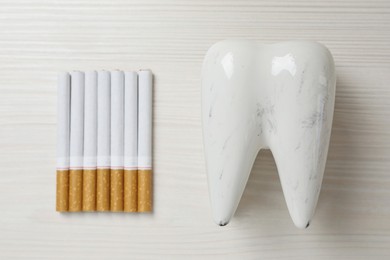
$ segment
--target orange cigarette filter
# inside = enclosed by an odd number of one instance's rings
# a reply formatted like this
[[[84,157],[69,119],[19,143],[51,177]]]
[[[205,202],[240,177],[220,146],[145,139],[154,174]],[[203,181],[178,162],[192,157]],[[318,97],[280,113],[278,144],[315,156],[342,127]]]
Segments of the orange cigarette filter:
[[[83,172],[83,187],[82,196],[83,200],[82,207],[83,211],[95,211],[96,209],[96,187],[97,173],[96,169],[84,169]]]
[[[76,170],[72,169],[70,170],[69,179],[69,211],[72,212],[77,212],[82,210],[82,200],[83,174],[83,170],[76,169]]]
[[[138,170],[138,211],[141,212],[151,212],[152,210],[152,170]]]
[[[138,204],[138,174],[137,170],[125,170],[124,173],[124,211],[127,212],[137,212]]]
[[[69,205],[69,171],[67,170],[57,170],[57,174],[56,177],[57,181],[56,190],[56,211],[63,212],[64,212],[68,211]]]
[[[97,211],[109,211],[110,209],[110,170],[108,169],[98,169],[97,172],[97,189],[96,187],[97,192],[96,201],[97,199],[96,207]]]
[[[111,211],[116,212],[118,212],[123,211],[124,207],[124,174],[123,169],[111,169],[111,180],[110,205]]]

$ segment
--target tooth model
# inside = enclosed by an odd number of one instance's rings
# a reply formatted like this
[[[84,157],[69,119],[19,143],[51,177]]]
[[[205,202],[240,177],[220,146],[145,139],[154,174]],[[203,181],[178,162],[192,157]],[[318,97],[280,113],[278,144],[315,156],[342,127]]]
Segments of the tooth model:
[[[232,217],[239,203],[258,152],[262,149],[270,149],[275,159],[283,191],[290,215],[295,225],[300,228],[308,227],[315,210],[321,186],[327,155],[333,116],[336,77],[332,55],[324,45],[312,42],[295,41],[266,45],[251,41],[239,40],[228,40],[217,43],[209,49],[204,61],[202,71],[202,112],[204,144],[208,177],[210,198],[215,222],[222,226],[226,225]]]

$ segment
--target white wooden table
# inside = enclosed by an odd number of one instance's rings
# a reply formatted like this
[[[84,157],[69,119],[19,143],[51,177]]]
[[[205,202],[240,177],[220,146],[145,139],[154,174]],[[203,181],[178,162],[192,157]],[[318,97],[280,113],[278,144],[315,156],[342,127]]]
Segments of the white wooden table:
[[[0,259],[152,259],[183,259],[187,258],[212,259],[249,259],[272,258],[295,259],[390,259],[390,2],[386,0],[275,1],[237,0],[212,1],[146,0],[98,1],[0,0]],[[200,68],[205,51],[215,42],[226,38],[247,38],[269,43],[284,40],[303,39],[320,41],[329,47],[335,58],[338,76],[334,124],[325,176],[315,218],[308,230],[297,230],[291,221],[284,200],[274,161],[270,152],[261,152],[257,159],[247,187],[233,221],[226,227],[215,226],[211,217],[203,153],[200,114]],[[55,212],[56,78],[57,71],[79,69],[128,69],[151,68],[155,74],[154,133],[154,213],[150,215],[124,214],[59,214]]]

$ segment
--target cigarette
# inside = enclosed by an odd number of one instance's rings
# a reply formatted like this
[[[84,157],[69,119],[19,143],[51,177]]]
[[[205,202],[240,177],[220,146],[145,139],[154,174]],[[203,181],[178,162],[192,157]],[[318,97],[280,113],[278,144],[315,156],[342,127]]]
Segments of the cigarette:
[[[57,181],[56,190],[56,211],[63,212],[68,211],[69,203],[68,197],[69,195],[69,149],[70,127],[70,77],[69,73],[62,73],[58,75],[58,87],[57,94],[58,98],[57,105],[57,112],[58,116],[57,123],[57,168],[56,177]]]
[[[152,95],[153,97],[152,91],[153,77],[151,71],[147,70],[142,70],[139,72],[138,105],[138,110],[139,114],[138,123],[138,212],[148,212],[152,211]]]
[[[82,193],[83,157],[84,111],[84,73],[76,71],[71,73],[71,100],[70,133],[70,162],[69,185],[69,211],[82,211]]]
[[[110,197],[110,205],[111,211],[123,211],[124,207],[123,203],[124,197],[124,144],[123,145],[124,137],[124,74],[120,71],[113,71],[111,74],[111,163],[111,172],[110,176],[111,180]]]
[[[97,74],[95,71],[85,72],[85,93],[84,116],[84,147],[83,170],[83,211],[96,211],[96,177],[97,173],[96,169],[97,165]]]
[[[97,167],[96,206],[97,211],[110,211],[110,138],[111,99],[110,78],[110,73],[107,71],[100,71],[98,74],[98,99],[97,112],[98,116],[97,125]]]
[[[137,212],[138,196],[138,181],[137,168],[138,162],[137,158],[138,154],[138,104],[138,91],[137,72],[125,72],[125,81],[124,121],[124,212]]]

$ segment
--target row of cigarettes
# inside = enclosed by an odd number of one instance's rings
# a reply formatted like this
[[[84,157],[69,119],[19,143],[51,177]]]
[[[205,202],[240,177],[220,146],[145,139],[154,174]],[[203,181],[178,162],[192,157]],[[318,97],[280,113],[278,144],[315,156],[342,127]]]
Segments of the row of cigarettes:
[[[152,210],[152,91],[153,77],[150,70],[142,70],[138,72],[104,71],[61,73],[58,78],[58,130],[56,210],[62,212],[90,211],[141,212],[148,212]]]

